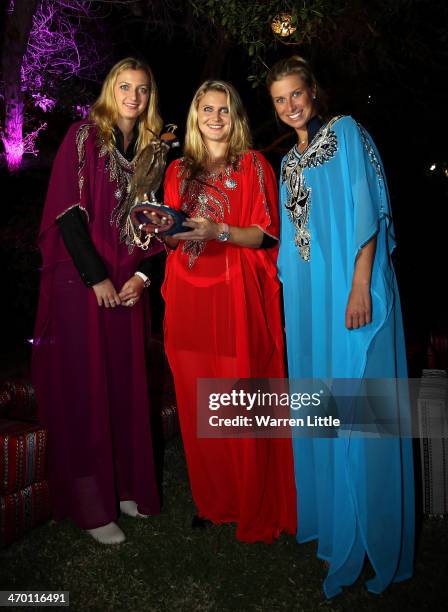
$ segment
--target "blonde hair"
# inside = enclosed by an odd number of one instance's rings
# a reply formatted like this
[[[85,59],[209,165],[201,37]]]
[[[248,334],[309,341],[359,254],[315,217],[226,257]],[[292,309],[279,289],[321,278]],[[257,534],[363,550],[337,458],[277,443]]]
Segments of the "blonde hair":
[[[114,88],[119,74],[125,70],[142,70],[147,74],[149,81],[150,94],[147,108],[137,120],[138,136],[136,147],[136,154],[140,153],[142,149],[158,136],[163,126],[163,122],[158,111],[158,96],[156,84],[150,67],[144,62],[129,57],[120,61],[113,66],[105,78],[100,95],[91,108],[89,117],[97,126],[100,134],[109,148],[115,144],[114,128],[118,118],[118,111],[114,95]]]
[[[203,83],[195,93],[188,113],[184,149],[184,153],[186,160],[192,168],[197,169],[203,168],[210,154],[205,144],[198,126],[198,106],[204,95],[210,91],[222,92],[226,95],[230,118],[230,134],[226,157],[228,162],[235,162],[238,156],[251,146],[251,137],[247,115],[238,92],[232,85],[224,81],[208,80]]]
[[[290,57],[282,59],[275,63],[269,70],[266,80],[267,87],[270,92],[273,83],[293,74],[297,74],[302,79],[304,83],[315,95],[314,106],[318,114],[323,118],[327,116],[327,101],[326,94],[319,85],[310,64],[302,57],[298,55],[294,55]]]

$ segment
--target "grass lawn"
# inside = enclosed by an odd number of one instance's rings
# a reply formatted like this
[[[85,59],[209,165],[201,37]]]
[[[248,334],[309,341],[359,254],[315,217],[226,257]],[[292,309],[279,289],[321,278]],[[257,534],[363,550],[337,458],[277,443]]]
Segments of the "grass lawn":
[[[105,547],[97,544],[68,521],[57,524],[52,522],[34,530],[19,542],[0,552],[0,590],[70,590],[70,609],[75,611],[92,610],[114,610],[155,612],[170,611],[194,612],[230,610],[274,612],[282,610],[293,611],[374,611],[439,610],[446,609],[448,574],[448,520],[432,520],[424,523],[417,552],[415,578],[405,583],[393,585],[381,596],[369,595],[362,583],[369,574],[368,568],[360,581],[337,598],[327,601],[322,594],[321,585],[324,575],[323,565],[315,556],[315,544],[297,545],[293,537],[284,536],[273,545],[239,543],[234,539],[234,525],[217,526],[205,532],[192,531],[190,525],[194,507],[190,494],[181,442],[178,438],[168,445],[165,458],[165,495],[163,513],[146,521],[123,517],[118,521],[128,537],[125,543],[115,547]]]

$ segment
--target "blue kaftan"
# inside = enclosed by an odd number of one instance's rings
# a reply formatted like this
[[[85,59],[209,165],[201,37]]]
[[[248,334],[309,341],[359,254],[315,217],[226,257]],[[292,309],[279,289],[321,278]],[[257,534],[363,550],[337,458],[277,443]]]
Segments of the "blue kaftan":
[[[387,188],[379,154],[368,133],[349,116],[334,118],[322,127],[302,155],[295,146],[282,161],[281,202],[281,235],[279,259],[279,275],[283,285],[289,372],[290,379],[317,378],[406,378],[407,372],[402,320],[396,281],[390,257],[395,244]],[[336,438],[294,438],[295,471],[298,496],[298,542],[318,539],[318,556],[329,562],[329,571],[324,583],[325,595],[331,597],[341,592],[341,586],[353,584],[361,572],[366,554],[376,574],[366,585],[371,592],[380,593],[392,582],[409,578],[412,574],[414,535],[414,490],[411,440],[397,437],[373,438],[349,436]],[[371,279],[372,323],[356,330],[345,328],[345,313],[356,257],[362,247],[376,234],[377,244]],[[396,406],[398,415],[408,407]]]

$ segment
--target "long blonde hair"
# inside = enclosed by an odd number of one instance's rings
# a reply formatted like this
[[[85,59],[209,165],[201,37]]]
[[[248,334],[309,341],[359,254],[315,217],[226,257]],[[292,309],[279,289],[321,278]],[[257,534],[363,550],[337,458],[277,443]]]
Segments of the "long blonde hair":
[[[225,93],[229,110],[231,126],[226,158],[228,162],[235,162],[238,156],[251,146],[251,137],[247,115],[238,92],[230,83],[218,80],[208,80],[203,83],[195,93],[188,112],[184,149],[184,153],[186,160],[192,168],[192,173],[204,167],[209,156],[209,152],[205,144],[198,126],[198,107],[201,99],[208,91],[215,91]]]
[[[155,81],[149,65],[132,57],[128,57],[115,64],[111,69],[105,79],[99,96],[92,106],[89,115],[89,119],[95,122],[103,139],[109,148],[115,144],[114,128],[118,118],[118,112],[113,90],[119,74],[125,70],[142,70],[147,74],[149,81],[150,95],[147,107],[138,120],[137,125],[139,134],[136,145],[136,155],[156,137],[162,129],[163,123],[158,111],[158,95]]]

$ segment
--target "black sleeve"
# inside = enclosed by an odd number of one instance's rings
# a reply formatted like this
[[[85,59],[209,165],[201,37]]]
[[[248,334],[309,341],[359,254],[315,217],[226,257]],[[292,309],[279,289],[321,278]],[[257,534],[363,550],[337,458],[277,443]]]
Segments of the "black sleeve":
[[[66,248],[72,258],[74,264],[78,271],[83,282],[89,287],[108,278],[108,272],[92,241],[88,231],[86,218],[84,213],[76,206],[69,210],[57,220],[58,225]]]
[[[151,281],[155,281],[157,282],[161,279],[163,279],[164,271],[164,266],[166,258],[166,251],[162,251],[155,255],[146,258],[141,261],[138,267],[138,271],[139,271],[146,275]]]
[[[266,249],[271,248],[277,245],[278,241],[274,238],[265,233],[263,233],[263,237],[262,242],[259,248]]]

